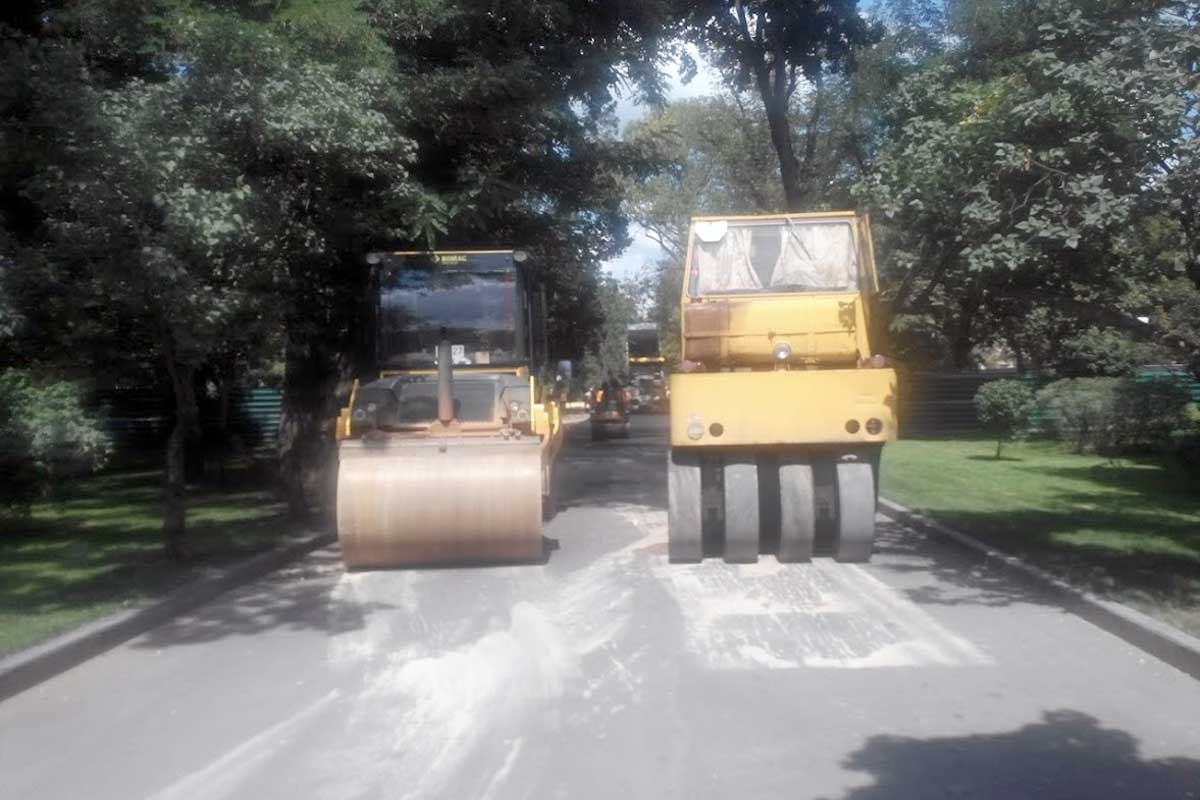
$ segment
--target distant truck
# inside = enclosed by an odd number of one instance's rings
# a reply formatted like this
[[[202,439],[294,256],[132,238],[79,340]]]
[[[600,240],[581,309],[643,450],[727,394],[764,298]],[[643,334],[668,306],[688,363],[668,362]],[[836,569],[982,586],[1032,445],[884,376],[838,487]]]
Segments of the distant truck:
[[[665,378],[666,359],[661,355],[657,325],[653,323],[633,323],[627,327],[627,344],[628,382],[632,394],[631,411],[660,413],[666,410],[667,389]]]

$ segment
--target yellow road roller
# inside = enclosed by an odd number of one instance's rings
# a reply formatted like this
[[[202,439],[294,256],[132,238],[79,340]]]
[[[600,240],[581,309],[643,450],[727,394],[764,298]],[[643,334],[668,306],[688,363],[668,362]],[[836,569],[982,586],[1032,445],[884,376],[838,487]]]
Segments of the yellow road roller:
[[[483,250],[447,252],[400,252],[371,254],[375,371],[354,384],[349,404],[338,417],[337,530],[345,565],[356,569],[461,563],[539,561],[543,556],[542,522],[555,509],[555,461],[564,437],[558,406],[540,395],[538,368],[545,363],[544,294],[529,270],[522,250]]]
[[[702,217],[691,220],[681,303],[682,353],[680,372],[670,376],[669,559],[689,563],[720,554],[729,562],[751,562],[770,551],[781,561],[809,561],[819,531],[828,531],[832,555],[841,562],[868,561],[873,548],[880,454],[884,443],[897,438],[896,374],[871,347],[868,334],[878,282],[868,219],[850,211],[743,217]]]

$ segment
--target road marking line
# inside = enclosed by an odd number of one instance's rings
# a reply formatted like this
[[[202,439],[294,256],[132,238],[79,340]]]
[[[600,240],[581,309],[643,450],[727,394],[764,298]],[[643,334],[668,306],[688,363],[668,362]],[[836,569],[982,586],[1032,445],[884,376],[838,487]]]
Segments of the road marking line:
[[[244,780],[261,767],[262,763],[281,750],[292,733],[338,698],[340,692],[333,690],[307,707],[246,740],[206,766],[185,776],[153,795],[150,800],[186,800],[190,798],[212,798],[232,796]]]

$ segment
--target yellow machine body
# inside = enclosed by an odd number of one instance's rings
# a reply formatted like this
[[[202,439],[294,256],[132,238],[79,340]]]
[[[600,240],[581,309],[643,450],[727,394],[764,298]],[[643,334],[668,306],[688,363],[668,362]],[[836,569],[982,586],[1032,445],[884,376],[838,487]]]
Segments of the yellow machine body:
[[[795,444],[882,444],[896,439],[896,376],[892,369],[808,370],[677,374],[670,376],[670,442],[672,447],[720,447]],[[880,421],[879,433],[869,433],[867,423],[873,419]],[[847,424],[853,422],[854,433],[847,432]]]
[[[819,505],[835,518],[834,555],[841,560],[858,561],[869,559],[873,539],[878,463],[882,444],[897,439],[897,377],[870,343],[872,301],[879,288],[868,219],[852,211],[753,216],[699,217],[692,219],[681,299],[681,370],[669,377],[670,439],[670,553],[673,561],[695,561],[707,554],[708,487],[718,492],[725,560],[753,561],[761,550],[759,509],[775,505],[781,521],[775,552],[782,561],[811,558]]]

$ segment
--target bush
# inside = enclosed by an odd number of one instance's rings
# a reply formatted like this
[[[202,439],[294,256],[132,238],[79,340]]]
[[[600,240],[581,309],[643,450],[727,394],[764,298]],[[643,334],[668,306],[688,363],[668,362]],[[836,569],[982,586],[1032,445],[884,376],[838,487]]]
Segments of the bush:
[[[25,509],[38,492],[39,484],[36,467],[32,454],[31,439],[26,428],[20,422],[20,399],[7,373],[0,373],[0,509]]]
[[[1121,450],[1135,448],[1163,450],[1170,446],[1173,435],[1188,426],[1187,409],[1190,402],[1190,393],[1185,381],[1170,377],[1162,377],[1141,380],[1127,379],[1120,381],[1115,393],[1114,417],[1112,446]]]
[[[23,370],[6,370],[0,374],[0,502],[10,508],[25,508],[33,498],[42,493],[57,480],[94,471],[105,464],[111,453],[111,442],[98,421],[83,408],[81,392],[75,384],[63,381],[37,386]]]
[[[1113,424],[1117,400],[1117,390],[1122,381],[1115,378],[1067,378],[1050,383],[1037,393],[1037,400],[1050,429],[1059,440],[1072,443],[1076,452],[1081,453],[1089,447],[1094,448],[1106,441]]]
[[[997,438],[996,458],[1000,457],[1003,443],[1013,438],[1026,430],[1037,406],[1035,394],[1031,388],[1019,380],[1003,379],[984,384],[977,392],[974,399],[977,414],[980,420]]]
[[[1049,425],[1060,440],[1072,442],[1077,453],[1088,447],[1112,456],[1131,449],[1176,450],[1182,437],[1190,430],[1187,414],[1190,398],[1186,382],[1170,377],[1145,379],[1125,378],[1097,378],[1063,379],[1050,384],[1038,393],[1039,404],[1048,417]]]

